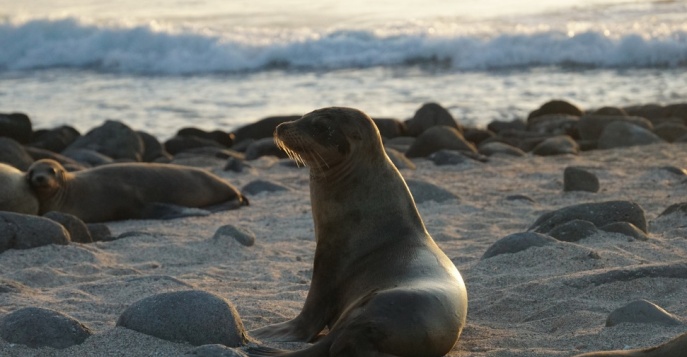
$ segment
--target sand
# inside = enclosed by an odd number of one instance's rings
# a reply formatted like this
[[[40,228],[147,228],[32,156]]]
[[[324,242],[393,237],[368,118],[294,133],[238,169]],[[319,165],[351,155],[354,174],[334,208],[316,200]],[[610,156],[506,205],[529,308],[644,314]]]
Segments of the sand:
[[[687,167],[687,144],[663,144],[586,152],[578,156],[534,157],[492,157],[488,164],[472,161],[452,166],[436,166],[428,160],[415,160],[417,170],[402,170],[403,177],[433,183],[456,194],[460,199],[418,204],[418,208],[431,235],[459,269],[465,279],[469,295],[468,324],[450,357],[569,356],[590,350],[633,348],[657,344],[686,331],[687,327],[624,323],[613,327],[604,327],[609,312],[639,298],[649,300],[687,321],[687,290],[684,279],[646,278],[596,285],[578,283],[586,276],[623,267],[687,261],[687,216],[680,214],[657,218],[668,205],[687,201],[687,177],[666,171],[663,166]],[[10,250],[0,254],[0,281],[18,286],[17,291],[0,293],[0,315],[31,306],[50,308],[73,316],[96,333],[82,344],[61,350],[49,348],[33,349],[0,340],[0,356],[182,356],[195,346],[162,340],[115,326],[116,319],[130,304],[157,293],[195,289],[211,292],[234,303],[247,330],[294,317],[300,310],[309,288],[314,247],[307,169],[292,168],[271,157],[251,162],[252,168],[244,173],[223,172],[223,160],[200,160],[200,164],[240,187],[258,178],[286,185],[291,190],[250,196],[251,206],[204,217],[190,217],[165,221],[128,221],[107,223],[113,234],[139,232],[115,241],[90,244],[51,245],[27,250]],[[575,243],[561,243],[481,260],[482,253],[495,241],[510,234],[525,231],[542,213],[574,204],[628,199],[642,205],[649,223],[649,241],[635,241],[616,233],[598,234]],[[601,191],[563,193],[563,169],[570,165],[585,167],[600,178]],[[229,224],[248,229],[256,234],[256,244],[248,248],[231,239],[212,239],[218,227]],[[505,199],[515,194],[529,196],[535,202]],[[298,349],[305,344],[270,344],[270,346]]]

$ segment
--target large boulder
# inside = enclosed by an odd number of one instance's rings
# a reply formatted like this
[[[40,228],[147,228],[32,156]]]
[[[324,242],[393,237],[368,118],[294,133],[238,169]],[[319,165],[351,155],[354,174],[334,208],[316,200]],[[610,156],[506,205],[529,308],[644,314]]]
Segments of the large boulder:
[[[53,152],[59,153],[63,151],[76,140],[81,136],[80,132],[71,126],[65,125],[51,129],[47,129],[37,130],[34,134],[30,146],[42,149],[49,150]]]
[[[20,113],[8,113],[10,114],[0,113],[0,137],[8,137],[22,144],[26,144],[30,141],[32,134],[32,124],[30,119],[26,114]]]
[[[465,140],[460,132],[456,128],[447,126],[440,125],[431,127],[422,133],[413,143],[405,154],[410,158],[426,157],[435,152],[443,149],[465,151],[476,153],[477,151],[473,145]]]
[[[456,121],[447,109],[436,103],[427,103],[420,107],[416,112],[413,118],[410,119],[405,122],[407,129],[408,135],[417,137],[418,136],[430,128],[436,126],[446,126],[451,127],[459,131],[460,129]]]
[[[656,135],[649,130],[637,125],[631,123],[620,121],[615,121],[606,126],[598,140],[598,149],[609,149],[613,148],[652,144],[664,142],[661,138]]]
[[[528,123],[534,118],[541,116],[552,114],[565,114],[579,117],[583,115],[583,111],[576,106],[564,100],[552,100],[546,103],[545,103],[537,109],[529,113],[528,118]]]
[[[548,233],[558,226],[574,220],[582,220],[590,222],[597,227],[601,227],[614,222],[627,222],[632,224],[644,232],[647,233],[647,224],[644,211],[637,203],[626,201],[608,201],[597,203],[587,203],[570,206],[546,213],[539,217],[535,222],[528,230],[540,233]]]
[[[92,150],[116,160],[135,161],[142,161],[144,150],[144,144],[138,133],[122,122],[111,120],[107,120],[104,124],[91,130],[84,136],[80,137],[69,146],[66,151],[82,149]]]
[[[0,318],[0,335],[6,342],[24,345],[32,348],[49,347],[58,349],[62,349],[83,343],[92,333],[89,329],[74,318],[57,311],[42,308],[32,307],[28,307],[13,312]]]
[[[52,244],[58,244],[65,245],[70,242],[70,237],[68,231],[60,224],[46,218],[30,215],[7,212],[0,212],[0,252],[9,249],[27,249]]]
[[[632,116],[621,116],[599,115],[586,115],[581,117],[578,123],[577,128],[581,140],[598,140],[608,125],[615,122],[623,122],[633,124],[645,128],[649,130],[653,129],[652,123],[648,120],[644,118]]]

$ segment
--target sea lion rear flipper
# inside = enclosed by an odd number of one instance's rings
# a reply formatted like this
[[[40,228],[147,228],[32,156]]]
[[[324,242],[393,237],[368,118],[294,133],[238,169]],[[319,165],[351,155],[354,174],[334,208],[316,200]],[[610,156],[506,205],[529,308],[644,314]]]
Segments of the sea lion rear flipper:
[[[156,202],[157,203],[150,203],[145,205],[141,211],[140,219],[163,219],[165,220],[185,217],[202,216],[207,216],[211,214],[211,211],[203,209],[176,205]]]

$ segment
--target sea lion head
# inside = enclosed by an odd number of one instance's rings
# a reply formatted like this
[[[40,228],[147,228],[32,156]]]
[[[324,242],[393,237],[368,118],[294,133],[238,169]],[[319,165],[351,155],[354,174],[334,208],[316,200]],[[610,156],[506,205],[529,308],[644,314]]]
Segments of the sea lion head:
[[[274,135],[276,144],[298,163],[301,163],[311,168],[311,172],[323,172],[336,166],[353,156],[361,160],[378,158],[385,155],[378,129],[370,117],[358,109],[339,107],[330,107],[313,111],[294,121],[280,124],[276,129]]]
[[[52,197],[64,185],[66,177],[66,171],[62,165],[58,162],[50,159],[43,159],[35,162],[30,166],[27,172],[27,179],[31,188],[38,197],[42,199],[46,199]]]

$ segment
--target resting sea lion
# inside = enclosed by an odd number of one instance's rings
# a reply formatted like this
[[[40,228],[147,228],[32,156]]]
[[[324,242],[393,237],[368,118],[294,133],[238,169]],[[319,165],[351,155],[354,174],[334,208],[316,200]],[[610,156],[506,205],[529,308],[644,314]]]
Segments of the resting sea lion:
[[[127,219],[159,218],[161,208],[171,205],[190,207],[206,207],[221,204],[223,209],[231,209],[247,204],[247,200],[232,186],[215,175],[201,169],[168,164],[140,163],[129,163],[111,164],[71,173],[66,171],[57,161],[44,159],[35,162],[28,170],[27,178],[40,203],[40,215],[53,210],[74,215],[88,223]]]
[[[24,173],[15,167],[0,162],[0,211],[6,211],[25,214],[30,214],[34,215],[38,214],[39,208],[38,200],[31,190],[25,179]]]
[[[250,356],[301,356],[324,357],[383,356],[424,357],[443,356],[455,345],[465,324],[467,309],[467,292],[460,273],[428,234],[405,182],[386,154],[377,128],[366,114],[351,108],[325,108],[307,114],[298,120],[279,125],[275,132],[276,141],[291,157],[310,167],[310,190],[316,242],[312,283],[302,311],[292,320],[251,331],[253,336],[266,340],[293,341],[314,341],[326,326],[330,332],[310,347],[296,352],[280,351],[262,347],[251,348],[247,351]]]
[[[607,351],[586,353],[574,357],[683,357],[687,356],[687,332],[680,335],[665,343],[651,348],[630,350]]]

